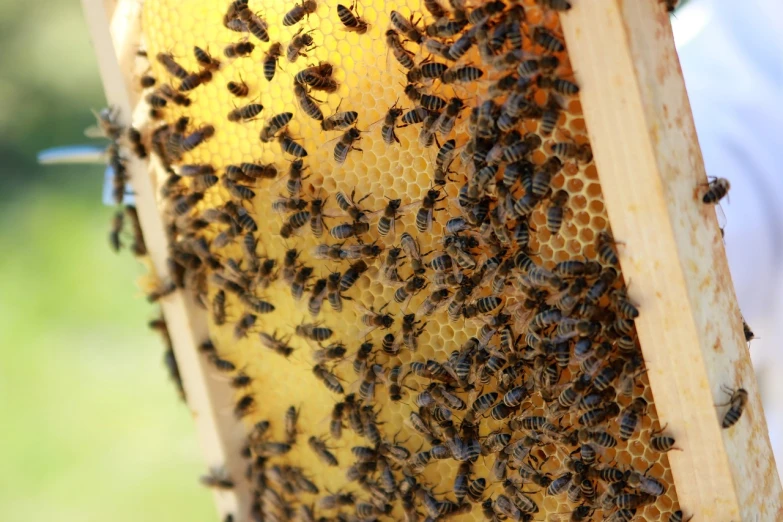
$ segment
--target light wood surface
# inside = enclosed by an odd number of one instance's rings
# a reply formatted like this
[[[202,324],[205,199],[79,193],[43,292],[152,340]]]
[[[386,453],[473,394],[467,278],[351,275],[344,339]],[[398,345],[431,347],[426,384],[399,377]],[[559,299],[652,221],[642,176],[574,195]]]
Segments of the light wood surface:
[[[193,415],[197,433],[206,462],[205,473],[209,467],[224,467],[239,487],[231,491],[216,491],[215,496],[220,517],[232,512],[235,521],[246,521],[250,503],[250,493],[244,477],[244,462],[240,455],[243,429],[239,429],[232,415],[233,395],[226,379],[219,377],[197,350],[197,345],[208,338],[207,313],[185,292],[178,291],[160,301],[172,340],[187,396],[187,404]],[[128,125],[136,101],[138,97],[127,56],[135,54],[139,40],[139,9],[129,4],[140,4],[134,0],[120,1],[114,10],[114,20],[111,24],[103,0],[83,0],[83,7],[97,57],[108,104],[118,109],[120,123]],[[164,222],[158,208],[148,163],[128,154],[127,168],[135,194],[139,217],[152,264],[158,277],[164,279],[167,275],[167,241],[164,231]],[[140,108],[137,113],[145,113],[146,109]]]
[[[668,18],[659,0],[573,0],[573,9],[561,18],[572,66],[581,89],[580,97],[611,224],[630,295],[638,303],[641,314],[636,323],[659,416],[682,450],[669,453],[679,501],[687,515],[694,514],[693,522],[783,521],[783,500],[760,401],[714,208],[701,203],[706,176]],[[746,388],[751,398],[740,421],[730,429],[721,429],[721,419],[727,408],[714,406],[729,399],[720,387]]]

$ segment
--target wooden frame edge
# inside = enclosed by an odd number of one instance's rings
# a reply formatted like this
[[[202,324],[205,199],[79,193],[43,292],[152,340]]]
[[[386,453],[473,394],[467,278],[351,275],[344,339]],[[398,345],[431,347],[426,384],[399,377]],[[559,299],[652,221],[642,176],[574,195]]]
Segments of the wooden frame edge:
[[[561,17],[572,66],[581,88],[580,97],[607,209],[631,296],[639,305],[641,313],[636,324],[659,417],[684,451],[670,452],[669,457],[681,507],[697,521],[783,521],[783,495],[775,463],[725,253],[713,206],[701,203],[707,179],[667,14],[660,0],[574,0],[572,9]],[[727,430],[720,429],[725,407],[715,406],[728,400],[721,386],[747,389],[750,398],[740,422]]]
[[[233,405],[233,392],[225,379],[216,378],[215,372],[197,350],[197,346],[209,337],[206,313],[187,292],[178,291],[160,300],[175,352],[187,397],[187,404],[193,416],[199,441],[205,460],[210,467],[224,468],[237,485],[231,490],[215,490],[215,499],[221,518],[232,513],[236,522],[241,522],[248,518],[252,500],[248,483],[243,480],[245,463],[240,454],[244,440],[231,413]],[[111,21],[104,0],[82,0],[83,9],[97,58],[108,105],[117,109],[119,123],[127,125],[132,121],[134,102],[139,98],[134,93],[129,57],[133,57],[139,42],[141,24],[139,3],[131,0],[117,3]],[[165,226],[156,201],[152,172],[154,165],[131,155],[127,159],[127,170],[134,190],[139,218],[153,267],[158,277],[164,279],[168,275],[167,258],[168,247]]]

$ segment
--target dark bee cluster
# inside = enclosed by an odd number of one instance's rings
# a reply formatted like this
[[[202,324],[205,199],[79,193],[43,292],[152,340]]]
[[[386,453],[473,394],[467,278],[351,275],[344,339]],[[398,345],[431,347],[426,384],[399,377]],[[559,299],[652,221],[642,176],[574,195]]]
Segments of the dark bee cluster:
[[[423,0],[424,11],[410,13],[314,0],[251,6],[247,0],[235,0],[221,12],[222,57],[218,60],[197,44],[184,67],[171,52],[158,53],[151,67],[159,76],[141,78],[153,123],[136,142],[150,151],[166,173],[159,186],[167,217],[170,278],[149,295],[155,301],[178,288],[190,290],[208,311],[214,339],[199,346],[204,358],[238,390],[233,414],[250,427],[245,450],[255,520],[439,520],[443,519],[628,521],[637,518],[680,520],[665,453],[679,448],[657,421],[633,322],[641,314],[622,281],[616,242],[608,228],[577,98],[578,93],[556,17],[572,5],[566,0],[468,2]],[[376,98],[356,92],[359,72],[328,58],[346,40],[358,48],[388,53],[386,69],[395,96],[371,117],[367,106]],[[748,394],[733,389],[723,425],[738,423]],[[697,189],[703,203],[717,203],[729,188],[724,179]],[[294,397],[307,399],[285,411],[282,432],[264,418]],[[228,490],[240,479],[215,472],[202,480],[206,485]],[[366,181],[363,159],[390,184]],[[399,185],[394,173],[413,170],[417,176]],[[389,150],[394,163],[377,159]]]

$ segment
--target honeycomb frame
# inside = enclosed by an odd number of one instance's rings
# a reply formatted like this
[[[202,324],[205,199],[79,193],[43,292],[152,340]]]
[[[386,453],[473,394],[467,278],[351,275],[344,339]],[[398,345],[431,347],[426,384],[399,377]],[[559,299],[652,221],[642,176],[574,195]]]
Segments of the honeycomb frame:
[[[533,218],[536,219],[539,223],[540,225],[541,223],[540,224],[541,221],[541,217],[540,216],[537,216]],[[558,181],[556,180],[555,182],[556,184],[561,182],[562,181]],[[408,225],[409,226],[410,226],[410,222],[406,224]],[[621,257],[623,255],[622,251],[621,253]],[[391,297],[387,295],[386,295],[385,297]],[[366,304],[369,306],[369,304],[372,304],[370,303]],[[544,255],[546,256],[546,252]],[[364,302],[370,301],[368,300]],[[543,247],[542,250],[544,250]],[[423,338],[425,337],[423,336],[422,336]],[[408,194],[410,194],[409,192]],[[671,507],[670,505],[669,507]],[[572,110],[573,110],[573,109],[572,108]],[[583,125],[583,124],[582,123],[582,125]],[[357,161],[358,161],[358,160],[357,159]],[[420,168],[420,170],[421,170],[421,169]],[[594,175],[593,176],[594,178]],[[588,179],[589,179],[589,178],[588,177]],[[357,181],[358,181],[358,180],[357,179]],[[420,184],[420,183],[419,182],[419,184]],[[452,196],[453,196],[453,195],[452,194]],[[581,232],[580,231],[580,233],[581,233]],[[561,244],[561,246],[562,246],[562,245]],[[625,267],[625,264],[624,265]],[[387,291],[387,293],[388,293],[388,292]],[[222,352],[221,351],[221,353],[222,353]],[[230,352],[229,351],[229,353],[230,353]],[[653,519],[654,519],[654,518],[653,517]]]

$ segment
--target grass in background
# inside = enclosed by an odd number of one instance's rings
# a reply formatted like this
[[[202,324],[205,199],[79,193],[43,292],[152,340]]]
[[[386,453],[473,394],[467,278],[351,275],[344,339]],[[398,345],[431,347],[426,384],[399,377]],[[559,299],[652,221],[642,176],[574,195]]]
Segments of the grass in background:
[[[110,210],[101,208],[96,198],[90,206],[83,201],[59,197],[54,191],[35,190],[3,209],[0,227],[2,293],[0,297],[0,342],[5,351],[0,368],[0,400],[5,419],[0,435],[3,452],[3,472],[0,476],[0,520],[11,522],[27,520],[88,521],[207,521],[217,519],[210,493],[197,484],[197,476],[204,471],[188,410],[178,399],[162,364],[162,346],[157,337],[145,329],[145,322],[156,314],[155,308],[147,304],[133,282],[143,269],[128,255],[114,256],[105,241]],[[99,174],[89,177],[97,187]]]
[[[189,411],[179,400],[162,364],[163,348],[158,338],[146,329],[146,322],[158,312],[144,300],[134,282],[143,270],[127,251],[117,256],[108,249],[107,236],[112,209],[101,206],[102,167],[39,167],[35,162],[36,151],[53,146],[87,142],[81,131],[94,122],[89,109],[106,105],[79,1],[41,0],[30,5],[10,0],[0,0],[0,115],[0,367],[1,456],[0,491],[0,521],[50,520],[60,522],[204,522],[218,520],[210,492],[198,485],[197,476],[205,471]]]

